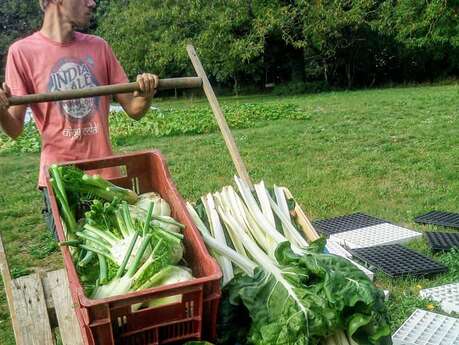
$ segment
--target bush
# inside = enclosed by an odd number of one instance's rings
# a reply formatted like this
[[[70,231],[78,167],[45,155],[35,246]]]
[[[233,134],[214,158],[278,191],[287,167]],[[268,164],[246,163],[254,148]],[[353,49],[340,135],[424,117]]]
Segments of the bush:
[[[304,82],[300,81],[297,81],[293,82],[294,81],[291,82],[275,85],[273,91],[271,92],[275,95],[280,96],[294,95],[297,94],[301,94],[305,93],[305,86]]]
[[[304,84],[304,88],[306,93],[318,93],[331,90],[327,82],[325,81],[314,81],[312,82],[305,82]]]
[[[275,86],[272,92],[275,95],[281,96],[294,95],[308,93],[318,93],[324,91],[329,90],[328,84],[324,81],[305,82],[299,81],[290,82],[281,84]]]

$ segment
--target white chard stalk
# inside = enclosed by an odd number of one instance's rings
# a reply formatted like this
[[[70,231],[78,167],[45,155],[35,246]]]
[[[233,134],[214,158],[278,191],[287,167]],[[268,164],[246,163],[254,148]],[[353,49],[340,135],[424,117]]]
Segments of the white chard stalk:
[[[262,212],[265,217],[270,224],[274,227],[275,227],[275,221],[272,209],[271,208],[268,197],[267,196],[265,184],[262,180],[260,183],[254,185],[256,193],[261,205]]]
[[[213,231],[214,238],[221,244],[226,246],[226,240],[223,228],[220,222],[218,214],[215,208],[214,198],[213,200],[212,194],[209,193],[207,196],[207,205],[210,213],[211,227]],[[218,256],[217,260],[222,268],[223,274],[223,286],[233,279],[234,275],[232,265],[229,259],[224,256]]]
[[[226,257],[239,267],[248,275],[252,277],[254,275],[254,271],[257,266],[253,261],[249,260],[246,256],[242,256],[231,248],[226,245],[221,243],[215,239],[202,221],[192,205],[188,201],[186,205],[190,214],[198,229],[201,233],[206,244],[211,250],[216,252],[221,255]]]

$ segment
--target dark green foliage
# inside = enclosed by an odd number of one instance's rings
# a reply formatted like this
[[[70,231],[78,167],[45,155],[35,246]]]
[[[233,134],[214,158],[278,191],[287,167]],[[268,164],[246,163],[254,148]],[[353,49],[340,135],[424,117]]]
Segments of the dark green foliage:
[[[42,18],[42,13],[39,7],[38,0],[23,0],[19,1],[15,0],[1,0],[0,5],[0,80],[4,80],[2,79],[4,64],[8,48],[14,41],[27,35],[37,30],[40,26]]]
[[[219,317],[217,325],[218,343],[222,345],[242,344],[246,343],[248,334],[251,326],[251,320],[247,309],[242,302],[241,298],[230,291],[232,284],[230,286],[223,289],[222,296],[219,308]]]
[[[164,76],[176,76],[192,72],[184,47],[189,41],[195,45],[211,78],[237,93],[243,84],[255,84],[260,87],[268,83],[278,85],[292,81],[285,89],[277,87],[278,94],[307,92],[310,87],[303,87],[302,82],[323,82],[326,88],[333,86],[350,88],[356,86],[380,84],[392,81],[430,80],[442,76],[455,75],[459,70],[457,15],[459,7],[451,2],[440,1],[420,2],[415,0],[399,2],[378,0],[338,1],[288,1],[259,0],[243,1],[239,0],[227,1],[220,0],[209,2],[199,0],[185,1],[132,0],[122,6],[115,3],[110,5],[104,16],[100,17],[97,32],[111,43],[131,77],[142,71],[153,71]]]
[[[348,88],[393,82],[428,81],[457,75],[459,71],[459,29],[458,20],[459,7],[456,3],[438,0],[426,2],[413,0],[398,2],[390,0],[325,1],[223,0],[208,1],[198,0],[183,1],[171,0],[102,0],[97,2],[97,8],[88,31],[101,35],[111,44],[131,79],[143,72],[154,72],[165,78],[194,74],[184,46],[191,41],[195,46],[212,81],[219,86],[237,92],[250,86],[261,88],[274,82],[276,94],[291,94],[320,91],[332,87]],[[4,56],[9,45],[15,40],[39,28],[42,16],[37,0],[16,1],[6,0],[0,4],[2,31],[0,38],[0,55]]]

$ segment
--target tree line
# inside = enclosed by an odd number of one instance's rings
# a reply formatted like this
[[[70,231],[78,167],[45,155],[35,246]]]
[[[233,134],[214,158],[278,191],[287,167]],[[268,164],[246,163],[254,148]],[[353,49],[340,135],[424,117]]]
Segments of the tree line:
[[[191,75],[193,71],[184,47],[189,42],[194,44],[208,73],[214,82],[235,92],[248,87],[259,89],[272,85],[283,85],[287,92],[322,90],[328,88],[354,88],[397,83],[432,81],[457,76],[459,69],[459,2],[449,0],[211,0],[100,0],[90,31],[103,37],[109,42],[130,77],[144,71],[154,72],[165,77]],[[0,6],[0,55],[5,56],[8,45],[15,39],[37,28],[41,17],[36,0],[3,0]]]

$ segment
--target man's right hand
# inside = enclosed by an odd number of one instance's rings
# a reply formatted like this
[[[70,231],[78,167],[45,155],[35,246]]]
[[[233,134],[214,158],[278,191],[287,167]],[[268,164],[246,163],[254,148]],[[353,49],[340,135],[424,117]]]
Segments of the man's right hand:
[[[26,107],[25,105],[14,106],[10,106],[8,98],[11,96],[11,91],[7,84],[3,83],[0,89],[0,129],[13,139],[17,138],[21,133],[23,129]]]
[[[8,99],[11,95],[11,91],[7,84],[5,83],[3,83],[1,88],[0,89],[0,113],[4,113],[8,110],[9,106],[9,102]]]

